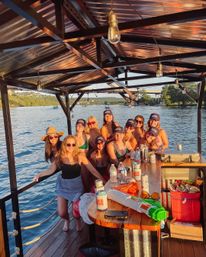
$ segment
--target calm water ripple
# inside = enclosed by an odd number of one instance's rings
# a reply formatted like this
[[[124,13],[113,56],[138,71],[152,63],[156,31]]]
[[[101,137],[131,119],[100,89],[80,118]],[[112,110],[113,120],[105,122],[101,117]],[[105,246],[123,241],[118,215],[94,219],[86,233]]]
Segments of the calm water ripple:
[[[18,187],[21,187],[31,182],[35,174],[46,169],[48,165],[44,160],[44,144],[40,139],[45,133],[45,129],[49,126],[55,126],[58,130],[63,131],[67,136],[67,124],[65,116],[61,108],[55,109],[52,107],[24,107],[22,108],[11,108],[11,114],[13,135]],[[170,145],[169,146],[169,151],[175,151],[176,143],[183,143],[183,152],[197,152],[197,138],[196,134],[197,128],[196,122],[197,118],[197,111],[195,107],[179,108],[170,108],[159,106],[139,106],[132,108],[125,106],[111,106],[115,119],[123,126],[128,118],[133,118],[138,114],[142,114],[147,122],[151,112],[156,112],[160,114],[162,127],[165,128],[169,136]],[[29,190],[20,195],[20,209],[29,209],[44,205],[55,196],[55,187],[56,175],[47,180],[42,182]],[[2,111],[0,109],[0,180],[1,182],[0,197],[2,197],[10,191],[6,148],[3,123]],[[99,124],[101,127],[103,119],[102,114],[106,106],[76,106],[72,114],[72,130],[74,131],[75,121],[79,118],[83,118],[87,119],[90,114],[96,116]],[[34,223],[38,222],[47,217],[56,209],[56,203],[52,203],[54,204],[42,212],[34,214],[22,214],[22,226],[30,225]],[[24,242],[42,234],[48,226],[48,223],[39,228],[23,232],[23,238]],[[202,122],[202,127],[203,156],[206,157],[206,123]],[[206,120],[206,110],[202,110],[202,120]]]

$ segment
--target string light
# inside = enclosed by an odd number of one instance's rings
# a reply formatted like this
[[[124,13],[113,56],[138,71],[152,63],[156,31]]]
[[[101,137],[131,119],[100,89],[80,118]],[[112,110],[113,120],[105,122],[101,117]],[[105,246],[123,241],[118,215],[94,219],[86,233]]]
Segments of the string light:
[[[42,90],[42,87],[39,75],[39,71],[38,73],[38,77],[37,86],[37,90],[40,91]]]
[[[159,62],[157,66],[156,75],[156,77],[162,77],[163,75],[163,67],[161,62]]]

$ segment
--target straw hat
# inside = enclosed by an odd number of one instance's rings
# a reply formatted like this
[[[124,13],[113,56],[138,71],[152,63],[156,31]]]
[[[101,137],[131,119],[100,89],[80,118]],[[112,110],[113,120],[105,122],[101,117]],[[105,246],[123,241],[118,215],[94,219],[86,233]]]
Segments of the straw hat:
[[[58,135],[60,137],[64,135],[64,132],[61,131],[59,132],[58,133],[55,127],[48,127],[46,130],[46,135],[42,136],[41,139],[43,141],[45,141],[48,136],[54,134]]]

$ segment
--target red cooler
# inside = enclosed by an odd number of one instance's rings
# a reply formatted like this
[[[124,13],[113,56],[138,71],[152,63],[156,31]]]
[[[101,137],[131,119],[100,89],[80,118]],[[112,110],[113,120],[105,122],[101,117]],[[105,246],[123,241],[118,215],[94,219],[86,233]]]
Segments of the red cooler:
[[[200,192],[196,193],[176,192],[171,192],[171,196],[172,214],[173,218],[177,220],[177,221],[190,222],[199,222],[200,220]]]

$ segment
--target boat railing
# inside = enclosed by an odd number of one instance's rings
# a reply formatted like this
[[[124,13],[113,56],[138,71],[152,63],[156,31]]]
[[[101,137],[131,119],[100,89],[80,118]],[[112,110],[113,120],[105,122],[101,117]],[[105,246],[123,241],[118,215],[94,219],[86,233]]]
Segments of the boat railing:
[[[0,229],[0,238],[3,237],[2,239],[4,243],[5,247],[4,252],[5,250],[5,257],[16,256],[22,256],[20,253],[20,247],[25,247],[30,245],[36,242],[44,236],[48,231],[43,233],[42,235],[39,235],[31,240],[24,242],[19,247],[19,245],[15,247],[15,252],[10,254],[11,248],[11,238],[15,239],[19,234],[19,233],[22,234],[22,232],[27,230],[34,229],[50,221],[53,217],[57,216],[57,211],[52,212],[49,216],[37,223],[25,226],[19,226],[19,231],[13,226],[14,228],[13,231],[8,231],[8,222],[13,222],[13,225],[16,218],[16,213],[11,211],[11,210],[6,210],[9,208],[6,208],[7,204],[12,198],[13,197],[12,193],[8,194],[2,198],[0,198],[0,222],[2,219],[2,229]],[[31,209],[27,209],[19,210],[19,215],[21,216],[21,220],[24,220],[24,214],[35,213],[43,210],[47,208],[51,205],[56,201],[56,197],[53,198],[46,203],[39,207]],[[43,178],[41,178],[39,182],[32,182],[22,187],[17,190],[17,194],[18,196],[23,193],[27,191],[40,182],[41,182],[49,178],[51,176],[47,176]],[[30,218],[31,222],[33,219],[31,216]],[[9,211],[11,212],[10,214]],[[2,236],[1,234],[2,231]]]

